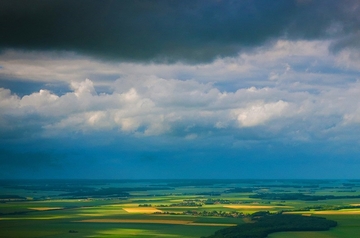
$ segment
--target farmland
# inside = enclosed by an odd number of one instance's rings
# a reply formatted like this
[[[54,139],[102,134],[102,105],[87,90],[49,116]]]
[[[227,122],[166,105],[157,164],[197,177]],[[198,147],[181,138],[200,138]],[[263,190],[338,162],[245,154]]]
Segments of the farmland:
[[[298,237],[353,237],[360,232],[360,181],[356,180],[196,180],[28,180],[2,180],[0,184],[0,227],[3,237],[161,237],[174,237],[197,238],[209,236],[219,230],[253,222],[252,215],[261,213],[306,216],[313,217],[323,217],[337,222],[337,226],[325,231],[278,232],[269,234],[269,238]]]

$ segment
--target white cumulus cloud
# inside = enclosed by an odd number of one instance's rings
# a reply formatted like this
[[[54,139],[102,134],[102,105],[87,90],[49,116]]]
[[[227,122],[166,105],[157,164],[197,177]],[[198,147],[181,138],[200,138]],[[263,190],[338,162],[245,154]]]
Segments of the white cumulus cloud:
[[[238,109],[234,110],[234,113],[237,114],[237,119],[240,125],[240,126],[247,127],[255,126],[261,124],[265,123],[265,122],[274,118],[278,118],[284,115],[284,111],[288,108],[288,103],[281,100],[280,101],[273,103],[269,103],[259,102],[252,105],[247,106],[246,108]]]

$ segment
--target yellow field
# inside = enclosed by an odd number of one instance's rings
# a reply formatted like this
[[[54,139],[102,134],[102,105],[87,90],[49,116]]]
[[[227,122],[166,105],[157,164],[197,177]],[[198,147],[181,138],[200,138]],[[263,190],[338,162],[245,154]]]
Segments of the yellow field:
[[[131,208],[124,208],[122,209],[129,213],[147,213],[162,212],[162,211],[156,208],[152,207],[135,207]]]
[[[325,214],[323,215],[327,214],[336,215],[336,214],[340,215],[344,214],[349,215],[356,215],[360,214],[360,210],[335,210],[333,211],[317,211],[313,213],[316,214]]]
[[[310,213],[304,213],[306,214],[302,214],[302,216],[312,216],[312,214]]]

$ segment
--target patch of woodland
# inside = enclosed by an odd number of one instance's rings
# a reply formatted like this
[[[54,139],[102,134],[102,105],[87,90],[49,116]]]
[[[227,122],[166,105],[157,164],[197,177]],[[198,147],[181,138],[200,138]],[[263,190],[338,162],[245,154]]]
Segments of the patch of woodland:
[[[235,227],[231,227],[223,229],[216,231],[213,235],[201,238],[266,238],[269,234],[277,232],[294,231],[325,231],[337,225],[336,221],[329,220],[325,218],[312,216],[306,216],[287,214],[271,214],[268,212],[259,212],[252,214],[250,223],[241,224]]]

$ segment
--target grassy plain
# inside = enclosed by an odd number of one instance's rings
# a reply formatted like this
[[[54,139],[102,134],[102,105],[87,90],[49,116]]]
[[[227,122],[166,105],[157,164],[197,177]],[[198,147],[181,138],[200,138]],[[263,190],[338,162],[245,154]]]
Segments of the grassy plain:
[[[109,181],[19,181],[0,181],[0,223],[1,237],[125,237],[140,237],[144,238],[157,237],[175,237],[192,238],[211,235],[217,230],[250,221],[249,216],[259,211],[294,213],[325,217],[338,222],[338,226],[329,231],[321,232],[282,232],[271,234],[269,238],[300,237],[338,238],[355,237],[360,233],[360,197],[360,181],[318,180],[207,180]],[[266,198],[252,198],[252,195],[271,194],[280,199]],[[295,194],[303,194],[297,198],[282,199]],[[317,200],[304,200],[310,197],[319,196]]]

